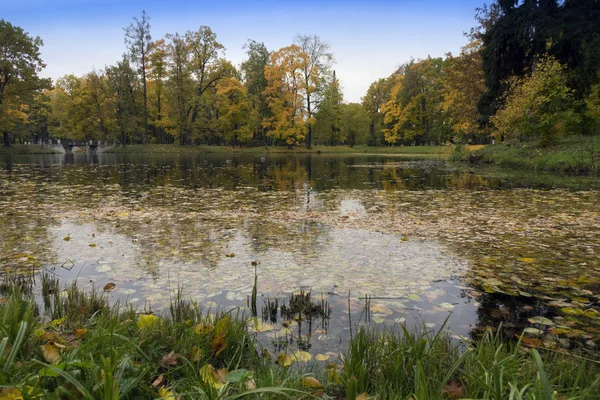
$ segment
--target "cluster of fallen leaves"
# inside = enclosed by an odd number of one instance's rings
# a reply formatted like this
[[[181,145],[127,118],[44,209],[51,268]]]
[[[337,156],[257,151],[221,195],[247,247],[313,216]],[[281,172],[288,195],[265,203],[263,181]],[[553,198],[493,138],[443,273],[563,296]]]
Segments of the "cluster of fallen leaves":
[[[63,177],[63,171],[54,171],[56,180],[49,180],[27,168],[17,166],[12,177],[1,182],[0,207],[9,211],[0,221],[0,265],[5,268],[27,268],[52,264],[58,242],[65,246],[76,240],[77,231],[61,235],[58,241],[49,234],[54,226],[67,221],[93,223],[128,238],[142,249],[151,249],[152,258],[173,265],[183,262],[204,264],[214,269],[224,257],[229,262],[238,262],[238,254],[225,247],[230,239],[240,232],[258,251],[268,248],[302,255],[309,262],[310,255],[329,251],[316,236],[333,229],[350,229],[396,235],[399,242],[411,243],[416,240],[441,239],[457,254],[468,260],[469,268],[466,272],[452,271],[474,287],[470,295],[479,302],[485,296],[533,297],[549,307],[554,326],[531,324],[529,333],[537,332],[556,337],[579,337],[587,342],[600,340],[600,321],[598,309],[600,280],[600,205],[595,191],[513,189],[509,190],[473,190],[471,185],[465,185],[471,190],[410,190],[411,186],[393,174],[395,167],[386,169],[390,182],[395,181],[394,190],[290,190],[294,185],[282,185],[287,190],[263,192],[251,187],[238,187],[234,190],[210,189],[208,185],[192,190],[168,179],[151,186],[137,185],[122,186],[115,180],[96,182],[85,167],[71,170]],[[103,244],[91,237],[85,246],[90,251],[99,251]],[[423,293],[409,293],[409,300],[418,302],[424,298]],[[220,285],[226,282],[216,273],[210,280]],[[268,329],[266,324],[255,329],[259,333]],[[454,182],[450,187],[461,188],[461,182]],[[293,182],[297,177],[293,173],[287,177]],[[217,341],[215,350],[223,346]],[[395,289],[381,285],[384,290]],[[374,316],[379,320],[386,314]]]
[[[88,331],[85,327],[74,329],[66,327],[66,317],[48,322],[45,327],[38,329],[34,334],[38,341],[44,343],[40,347],[43,357],[48,363],[55,363],[59,361],[63,351],[69,351],[78,347],[82,339],[87,335]]]

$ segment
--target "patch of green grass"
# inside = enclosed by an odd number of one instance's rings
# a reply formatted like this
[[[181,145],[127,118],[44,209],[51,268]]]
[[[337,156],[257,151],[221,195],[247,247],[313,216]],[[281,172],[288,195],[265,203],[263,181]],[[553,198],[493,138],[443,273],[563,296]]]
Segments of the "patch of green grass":
[[[291,149],[285,146],[253,147],[209,146],[202,145],[198,146],[192,145],[188,146],[149,144],[144,145],[131,145],[124,147],[118,146],[104,152],[106,153],[123,154],[197,154],[201,153],[224,154],[286,154],[290,153],[299,154],[365,154],[423,156],[445,157],[451,152],[448,146],[396,146],[392,147],[384,146],[377,147],[373,146],[357,146],[353,147],[345,146],[315,146],[311,149],[301,146],[296,146]]]
[[[41,154],[60,154],[60,152],[48,147],[43,147],[36,145],[32,145],[14,144],[9,147],[0,146],[0,155],[5,155],[13,154],[18,155]]]
[[[600,137],[575,135],[563,138],[554,145],[543,147],[537,142],[525,142],[513,145],[503,144],[489,145],[473,153],[473,157],[480,157],[482,162],[492,163],[507,167],[532,170],[540,170],[577,173],[587,173],[597,170],[600,160]]]
[[[0,305],[0,398],[93,399],[240,399],[322,398],[331,399],[441,399],[452,398],[503,399],[550,399],[561,398],[594,399],[600,391],[600,366],[593,362],[550,351],[541,354],[518,343],[508,344],[497,335],[489,334],[474,343],[456,342],[444,329],[438,333],[428,332],[426,327],[411,332],[403,326],[381,330],[364,326],[354,333],[347,350],[337,363],[327,364],[294,362],[289,366],[275,364],[276,357],[262,351],[255,339],[248,331],[245,316],[237,311],[206,314],[192,302],[183,299],[181,290],[174,295],[168,313],[164,315],[141,313],[127,305],[109,305],[104,291],[83,293],[74,283],[64,288],[48,276],[42,276],[43,311],[39,310],[33,293],[21,291],[17,281],[2,288],[6,297]]]
[[[543,356],[535,349],[523,347],[520,342],[507,343],[498,335],[486,334],[483,338],[469,345],[454,343],[447,334],[427,332],[426,328],[412,332],[403,327],[389,328],[383,330],[363,328],[356,333],[344,359],[343,370],[343,380],[351,385],[349,389],[356,393],[367,393],[375,398],[422,399],[466,398],[475,399],[549,399],[564,398],[593,399],[600,391],[600,366],[592,361],[578,359],[559,353],[545,352]]]

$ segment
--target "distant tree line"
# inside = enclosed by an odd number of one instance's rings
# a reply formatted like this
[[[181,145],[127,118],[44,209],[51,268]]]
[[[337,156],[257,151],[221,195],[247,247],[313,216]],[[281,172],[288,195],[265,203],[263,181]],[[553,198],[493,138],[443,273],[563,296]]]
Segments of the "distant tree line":
[[[31,37],[20,28],[0,19],[0,126],[5,144],[53,137],[116,142],[123,145],[135,143],[159,143],[229,145],[404,145],[441,144],[449,141],[485,143],[492,139],[513,141],[539,139],[548,144],[567,134],[595,134],[600,124],[600,2],[595,0],[498,0],[477,10],[477,25],[468,35],[470,42],[458,55],[412,60],[400,66],[393,74],[372,83],[360,103],[346,103],[334,67],[334,57],[328,44],[315,35],[297,35],[289,46],[273,51],[260,42],[248,41],[245,46],[247,58],[238,68],[225,58],[223,46],[209,26],[153,40],[149,16],[144,12],[125,29],[126,52],[118,63],[82,76],[67,75],[53,82],[37,77],[44,66],[39,53],[41,39]]]

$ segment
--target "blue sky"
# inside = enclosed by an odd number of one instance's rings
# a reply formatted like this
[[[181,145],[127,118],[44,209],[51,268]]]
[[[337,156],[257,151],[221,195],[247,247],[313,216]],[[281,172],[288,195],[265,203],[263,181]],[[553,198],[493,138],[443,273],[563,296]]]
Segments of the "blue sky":
[[[33,35],[39,35],[45,42],[42,52],[47,67],[43,74],[54,79],[69,73],[82,74],[115,63],[125,51],[123,30],[144,8],[151,17],[153,39],[172,33],[198,29],[202,25],[209,25],[226,49],[226,57],[238,66],[246,57],[242,47],[249,38],[264,42],[271,51],[289,45],[296,34],[316,34],[330,44],[336,60],[335,68],[342,85],[346,101],[359,101],[372,81],[389,75],[399,65],[413,58],[440,56],[449,51],[457,53],[467,41],[463,34],[474,25],[475,8],[481,6],[485,0],[464,0],[452,1],[432,0],[316,1],[249,1],[232,0],[228,1],[136,0],[0,0],[1,18],[20,26]]]

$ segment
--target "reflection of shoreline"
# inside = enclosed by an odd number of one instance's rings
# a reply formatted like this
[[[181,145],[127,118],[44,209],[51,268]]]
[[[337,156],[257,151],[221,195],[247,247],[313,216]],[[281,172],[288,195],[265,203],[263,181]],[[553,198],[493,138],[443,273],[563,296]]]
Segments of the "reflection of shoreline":
[[[207,304],[219,290],[236,291],[235,299],[241,302],[251,288],[250,261],[261,260],[263,292],[280,296],[300,288],[335,293],[341,298],[349,291],[405,296],[406,292],[394,288],[412,288],[406,293],[422,295],[433,279],[396,279],[394,254],[399,253],[413,261],[424,257],[426,262],[414,264],[414,271],[399,270],[405,275],[441,265],[450,258],[469,260],[468,279],[481,291],[484,284],[509,292],[567,299],[568,306],[558,307],[556,313],[562,317],[561,308],[573,308],[572,313],[594,312],[600,268],[596,255],[600,250],[597,192],[523,189],[493,190],[495,179],[453,170],[446,173],[428,164],[421,169],[402,168],[383,160],[372,168],[349,168],[356,159],[341,159],[291,157],[262,162],[253,158],[193,157],[184,159],[163,157],[140,164],[130,157],[95,158],[73,154],[73,165],[33,164],[3,164],[0,203],[7,212],[0,225],[9,254],[36,250],[47,239],[49,226],[58,220],[75,226],[60,234],[67,236],[89,223],[106,230],[106,236],[93,249],[91,236],[79,244],[86,254],[110,249],[118,257],[107,266],[123,276],[107,277],[134,288],[139,299],[146,290],[156,306],[169,299],[165,284],[190,283],[194,297]],[[432,254],[409,247],[429,242],[440,239],[438,259],[431,262]],[[583,314],[569,316],[578,321],[572,330],[597,327],[596,319]],[[98,261],[89,255],[79,264],[87,268]],[[63,235],[50,247],[64,246]],[[21,255],[23,265],[30,267],[29,257]],[[73,233],[71,245],[80,239]],[[64,259],[74,255],[62,253]]]

